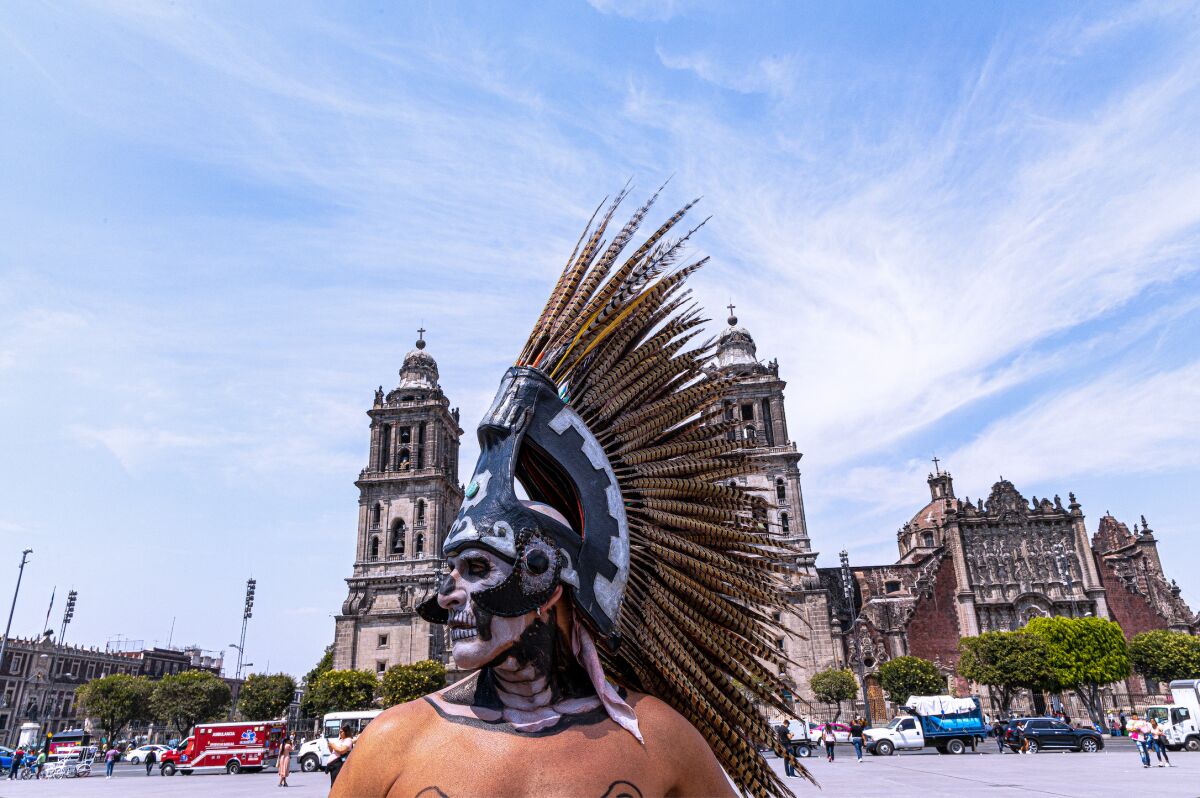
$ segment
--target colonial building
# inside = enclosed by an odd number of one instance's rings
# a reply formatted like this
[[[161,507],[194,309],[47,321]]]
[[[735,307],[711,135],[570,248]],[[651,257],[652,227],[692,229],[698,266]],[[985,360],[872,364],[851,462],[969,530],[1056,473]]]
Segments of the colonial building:
[[[928,476],[929,500],[896,534],[900,558],[892,565],[855,567],[852,603],[831,589],[831,611],[847,630],[855,619],[860,622],[841,640],[844,660],[864,672],[874,715],[884,707],[875,673],[882,662],[897,656],[912,655],[931,660],[951,679],[958,660],[958,639],[994,630],[1017,630],[1036,616],[1099,617],[1119,622],[1127,637],[1153,628],[1197,633],[1197,619],[1163,573],[1152,532],[1147,528],[1132,533],[1109,514],[1100,519],[1098,531],[1089,542],[1082,506],[1071,493],[1065,505],[1059,496],[1026,499],[1009,480],[996,481],[986,499],[956,498],[952,477],[935,463],[935,471]],[[1147,685],[1135,676],[1113,700],[1146,693]],[[841,580],[837,569],[820,569],[830,586]]]
[[[48,639],[9,638],[5,648],[4,661],[0,665],[0,744],[11,746],[16,743],[21,726],[35,723],[38,727],[37,740],[46,733],[84,726],[87,720],[78,715],[75,700],[75,689],[90,680],[116,674],[144,676],[154,680],[187,670],[205,670],[220,675],[222,658],[209,656],[198,648],[178,649],[156,648],[132,651],[111,651],[94,647],[57,644]]]
[[[430,625],[415,614],[415,607],[439,581],[441,543],[463,497],[458,480],[459,414],[442,392],[436,360],[426,351],[421,329],[415,348],[404,357],[398,386],[385,394],[381,386],[367,415],[371,421],[368,465],[360,472],[356,485],[360,492],[355,560],[346,599],[335,622],[334,667],[384,672],[388,667],[431,658],[444,660],[445,648],[440,626]]]

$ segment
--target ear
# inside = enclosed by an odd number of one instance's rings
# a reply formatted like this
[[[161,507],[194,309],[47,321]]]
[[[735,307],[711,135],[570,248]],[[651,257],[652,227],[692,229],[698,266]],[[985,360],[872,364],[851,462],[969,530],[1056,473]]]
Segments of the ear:
[[[539,615],[545,615],[547,611],[558,603],[563,594],[563,588],[561,584],[555,587],[555,589],[548,600],[539,608]]]

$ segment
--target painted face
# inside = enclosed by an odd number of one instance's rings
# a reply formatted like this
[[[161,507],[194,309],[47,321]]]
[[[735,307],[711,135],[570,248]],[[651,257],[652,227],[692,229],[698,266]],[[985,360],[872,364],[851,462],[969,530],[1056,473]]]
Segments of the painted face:
[[[486,665],[515,643],[536,618],[536,610],[514,617],[505,617],[493,614],[472,599],[476,594],[500,586],[513,573],[513,565],[486,549],[475,547],[465,548],[447,558],[451,571],[444,581],[437,597],[437,604],[448,613],[449,636],[456,665],[469,671]]]

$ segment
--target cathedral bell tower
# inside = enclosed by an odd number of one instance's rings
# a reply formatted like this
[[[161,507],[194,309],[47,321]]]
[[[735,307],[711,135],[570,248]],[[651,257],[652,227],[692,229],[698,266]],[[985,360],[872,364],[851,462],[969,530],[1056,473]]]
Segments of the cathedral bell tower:
[[[428,624],[414,613],[416,605],[435,588],[441,573],[440,547],[464,495],[458,482],[459,416],[440,389],[437,363],[427,351],[422,328],[414,349],[404,357],[398,386],[386,394],[380,386],[367,413],[371,423],[368,462],[355,483],[360,492],[355,559],[347,597],[335,622],[334,668],[369,670],[380,674],[393,665],[428,659],[445,661],[446,647],[441,627]]]

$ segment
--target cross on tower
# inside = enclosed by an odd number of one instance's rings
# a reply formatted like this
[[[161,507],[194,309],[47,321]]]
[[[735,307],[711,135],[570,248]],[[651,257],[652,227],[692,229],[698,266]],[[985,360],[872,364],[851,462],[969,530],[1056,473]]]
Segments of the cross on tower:
[[[727,307],[730,311],[730,315],[733,316],[734,314],[735,305],[733,304],[731,299],[729,306],[728,304]]]
[[[416,345],[418,349],[422,349],[425,347],[425,343],[423,339],[423,335],[426,330],[422,325],[418,330],[418,334],[419,336]]]
[[[940,460],[935,456],[931,459],[935,466],[935,473],[940,475],[940,470],[939,466]]]

